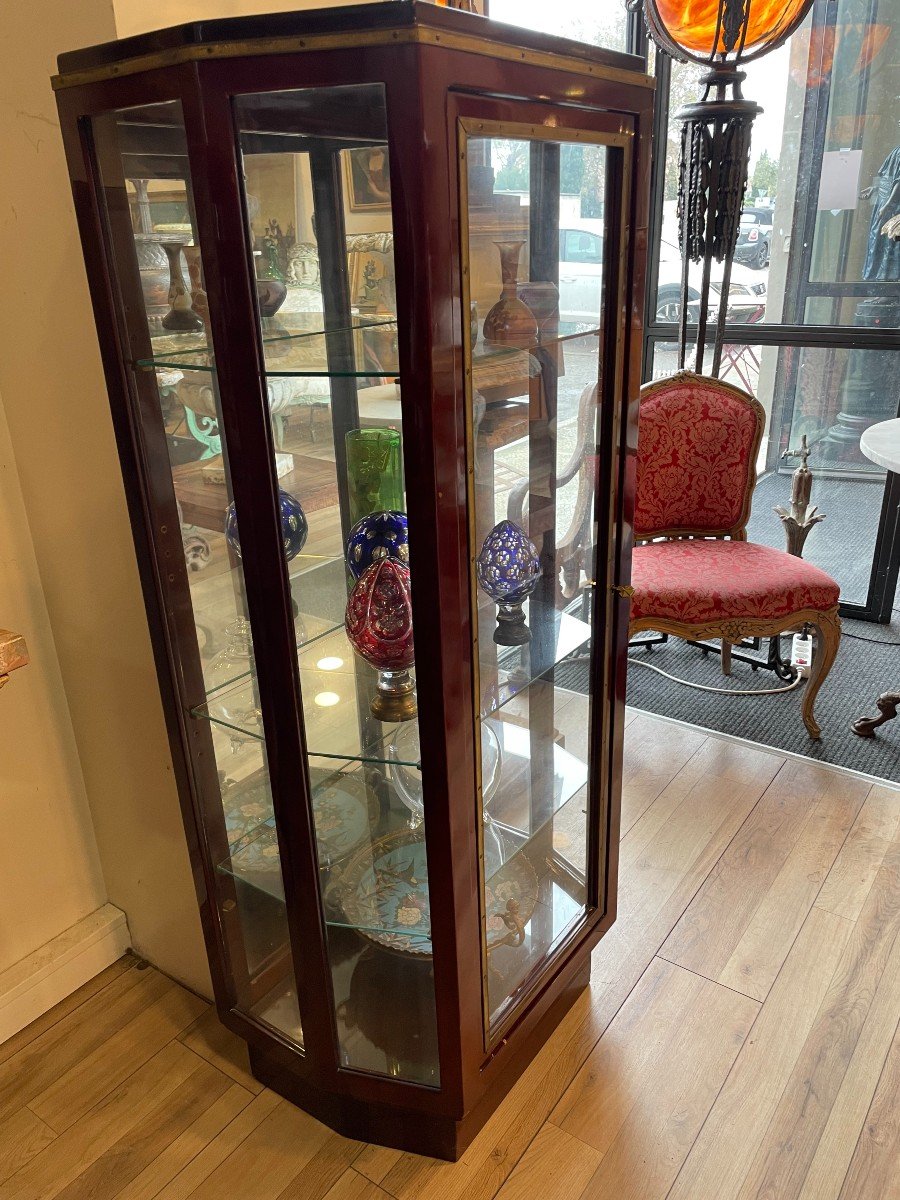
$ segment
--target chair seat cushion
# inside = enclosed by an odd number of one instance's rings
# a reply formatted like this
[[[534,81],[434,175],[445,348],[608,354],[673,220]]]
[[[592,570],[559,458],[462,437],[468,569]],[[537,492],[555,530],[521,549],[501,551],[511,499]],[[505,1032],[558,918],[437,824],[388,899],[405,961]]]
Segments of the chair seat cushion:
[[[631,620],[658,618],[698,625],[734,618],[778,619],[806,609],[829,610],[839,602],[839,586],[828,574],[802,559],[765,546],[749,542],[716,540],[688,540],[645,544],[634,548],[632,571],[633,596]]]

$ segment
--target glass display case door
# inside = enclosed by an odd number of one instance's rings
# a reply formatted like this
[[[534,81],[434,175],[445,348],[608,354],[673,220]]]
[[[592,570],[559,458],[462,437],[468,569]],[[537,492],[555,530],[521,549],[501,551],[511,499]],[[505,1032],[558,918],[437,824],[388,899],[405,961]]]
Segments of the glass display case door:
[[[133,436],[155,514],[152,524],[169,637],[177,661],[178,699],[174,709],[188,731],[198,812],[207,852],[205,887],[228,972],[223,983],[235,1009],[303,1052],[305,1045],[299,1009],[284,882],[275,829],[268,746],[263,731],[260,683],[248,606],[247,576],[238,529],[230,454],[204,278],[210,247],[201,244],[183,108],[176,99],[96,115],[89,126],[96,159],[97,184],[104,203],[114,278],[124,297],[126,362],[133,415]],[[293,509],[289,558],[301,548],[304,531],[302,513]],[[202,718],[221,693],[232,697],[218,726]],[[305,630],[304,637],[321,634],[322,622]]]
[[[608,752],[600,733],[606,708],[610,553],[615,503],[610,463],[619,435],[617,404],[623,366],[614,328],[621,315],[630,135],[623,122],[593,114],[592,130],[486,118],[464,114],[460,129],[468,460],[478,779],[485,1032],[488,1045],[501,1036],[555,957],[601,915],[606,851]],[[580,198],[564,192],[562,183],[576,179],[590,194],[592,218],[581,218]]]
[[[403,461],[404,406],[399,361],[389,142],[383,85],[363,84],[238,95],[234,105],[248,235],[257,290],[274,300],[258,308],[265,388],[282,503],[302,507],[306,534],[291,563],[291,591],[297,635],[300,696],[318,862],[319,895],[305,902],[322,907],[339,1066],[434,1087],[440,1086],[424,809],[412,614],[416,551],[410,543]],[[206,711],[213,722],[225,727],[245,681],[212,697]]]

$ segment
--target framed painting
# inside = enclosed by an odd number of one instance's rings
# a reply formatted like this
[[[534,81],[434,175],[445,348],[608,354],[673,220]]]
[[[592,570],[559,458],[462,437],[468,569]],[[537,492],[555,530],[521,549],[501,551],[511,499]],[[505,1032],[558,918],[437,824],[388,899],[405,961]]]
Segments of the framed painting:
[[[342,155],[344,164],[346,193],[350,211],[388,211],[390,207],[390,186],[387,145],[371,145],[345,151]]]

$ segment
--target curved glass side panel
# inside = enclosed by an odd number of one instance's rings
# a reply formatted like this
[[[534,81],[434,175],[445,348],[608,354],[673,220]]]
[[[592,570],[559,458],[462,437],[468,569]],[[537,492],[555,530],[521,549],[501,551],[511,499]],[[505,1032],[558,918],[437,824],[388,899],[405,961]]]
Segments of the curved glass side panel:
[[[403,438],[387,126],[383,88],[367,85],[237,96],[235,101],[273,440],[281,492],[303,510],[304,544],[289,563],[308,763],[340,1063],[346,1067],[438,1087],[439,1076],[426,845],[418,728],[411,595],[415,582],[415,551],[407,539],[407,503],[402,466]],[[256,741],[263,736],[249,674],[236,673],[226,686],[206,698],[202,712],[223,736]],[[278,857],[274,829],[252,853]]]

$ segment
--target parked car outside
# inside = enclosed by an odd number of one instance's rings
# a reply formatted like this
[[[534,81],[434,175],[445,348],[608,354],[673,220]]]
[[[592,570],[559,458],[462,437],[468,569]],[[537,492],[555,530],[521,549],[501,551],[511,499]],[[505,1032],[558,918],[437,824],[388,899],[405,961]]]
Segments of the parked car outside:
[[[559,260],[560,322],[565,325],[583,325],[596,326],[599,321],[603,263],[603,237],[596,227],[603,224],[595,220],[594,229],[582,228],[562,228],[559,232]]]
[[[563,326],[596,326],[600,312],[603,260],[603,238],[596,228],[597,222],[592,222],[594,228],[564,228],[559,231],[559,255],[560,321]],[[767,280],[757,272],[736,263],[732,266],[726,321],[741,322],[759,319],[759,310],[766,308]],[[657,300],[655,315],[656,321],[677,322],[680,318],[681,288],[681,254],[676,245],[663,240],[660,252]],[[713,262],[711,274],[711,306],[714,310],[721,287],[724,264]],[[689,305],[699,300],[700,268],[692,265],[689,280]],[[696,313],[689,310],[689,316],[696,321]]]
[[[773,209],[762,207],[743,208],[741,213],[738,237],[735,250],[735,262],[741,263],[758,270],[765,268],[769,264],[771,250],[773,226]]]
[[[765,308],[767,295],[767,278],[735,262],[732,266],[725,321],[742,323],[759,320]],[[663,240],[660,250],[656,315],[658,321],[677,322],[680,318],[681,276],[681,252],[675,244]],[[692,264],[689,276],[689,319],[696,321],[702,270],[701,264]],[[710,278],[710,299],[711,317],[715,318],[724,272],[724,264],[712,261]]]

